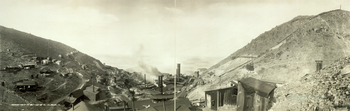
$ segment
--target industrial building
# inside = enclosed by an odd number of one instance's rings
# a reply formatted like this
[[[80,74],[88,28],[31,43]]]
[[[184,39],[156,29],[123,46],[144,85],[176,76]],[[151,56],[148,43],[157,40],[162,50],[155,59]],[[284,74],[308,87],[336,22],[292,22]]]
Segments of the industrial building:
[[[236,111],[265,111],[268,109],[272,99],[273,99],[273,92],[276,87],[276,84],[274,83],[263,81],[253,78],[249,77],[238,81],[238,84],[234,86],[226,88],[205,91],[205,94],[206,106],[213,110],[217,110],[220,107],[224,105],[236,105],[237,107]]]

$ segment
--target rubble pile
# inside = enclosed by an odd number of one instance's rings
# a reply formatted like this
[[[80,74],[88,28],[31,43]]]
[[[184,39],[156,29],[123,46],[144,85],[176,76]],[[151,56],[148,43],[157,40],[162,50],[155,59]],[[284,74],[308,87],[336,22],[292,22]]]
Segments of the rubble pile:
[[[275,89],[275,95],[276,101],[271,110],[277,111],[282,110],[303,110],[307,111],[314,110],[314,111],[321,110],[331,110],[348,107],[350,106],[350,57],[346,57],[341,59],[337,60],[332,64],[323,68],[320,72],[316,72],[311,74],[307,74],[301,78],[297,81],[291,82],[284,85]]]

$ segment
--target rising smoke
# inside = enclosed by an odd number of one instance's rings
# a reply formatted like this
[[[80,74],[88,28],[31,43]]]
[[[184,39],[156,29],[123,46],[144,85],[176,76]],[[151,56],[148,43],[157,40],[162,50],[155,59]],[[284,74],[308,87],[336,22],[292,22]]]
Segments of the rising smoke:
[[[141,44],[138,49],[135,53],[134,55],[136,60],[137,60],[138,64],[138,66],[142,69],[141,73],[144,74],[146,74],[148,82],[149,81],[153,81],[153,79],[158,78],[158,76],[164,75],[157,69],[157,68],[151,65],[147,64],[144,60],[144,57],[146,56],[143,55],[144,49],[143,45]]]
[[[157,76],[163,75],[162,74],[157,68],[147,64],[142,60],[138,62],[139,67],[141,67],[145,73],[146,72],[148,74],[149,74]]]

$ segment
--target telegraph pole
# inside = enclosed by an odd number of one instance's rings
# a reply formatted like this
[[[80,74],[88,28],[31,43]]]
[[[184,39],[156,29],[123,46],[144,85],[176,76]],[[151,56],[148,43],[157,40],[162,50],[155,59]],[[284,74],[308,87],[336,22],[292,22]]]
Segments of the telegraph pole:
[[[3,102],[4,98],[4,96],[6,89],[4,88],[5,89],[2,94],[2,98],[1,102]],[[3,81],[1,85],[4,87],[5,85]]]

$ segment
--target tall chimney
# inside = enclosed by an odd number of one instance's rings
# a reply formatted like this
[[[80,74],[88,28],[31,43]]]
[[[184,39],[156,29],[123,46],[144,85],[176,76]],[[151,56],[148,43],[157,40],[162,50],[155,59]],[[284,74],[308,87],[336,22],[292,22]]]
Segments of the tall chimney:
[[[161,94],[163,94],[163,86],[162,77],[164,76],[158,76],[158,85],[160,89]]]
[[[314,61],[316,62],[316,72],[319,72],[322,68],[322,60],[318,60]]]
[[[94,81],[93,77],[91,77],[92,81],[93,93],[94,91],[94,82],[93,79]]]
[[[147,87],[146,74],[144,74],[144,79],[145,87]]]
[[[175,81],[179,81],[181,70],[180,71],[181,64],[179,62],[177,65],[176,78],[177,80]]]
[[[199,77],[199,71],[196,71],[197,77]]]

